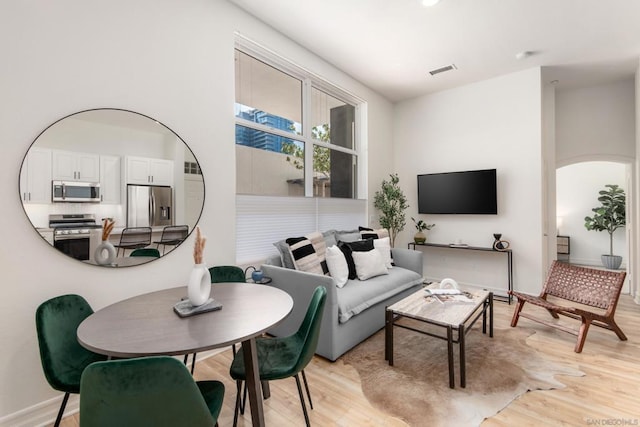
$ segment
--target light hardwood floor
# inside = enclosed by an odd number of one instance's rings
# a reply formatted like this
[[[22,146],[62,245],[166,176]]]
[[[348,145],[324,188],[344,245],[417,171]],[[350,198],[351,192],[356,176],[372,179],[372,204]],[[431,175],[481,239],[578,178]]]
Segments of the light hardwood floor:
[[[538,332],[527,340],[530,346],[547,354],[550,358],[574,362],[586,375],[582,377],[558,376],[559,381],[567,385],[563,389],[529,392],[517,399],[498,414],[484,421],[482,426],[523,426],[564,425],[575,426],[598,425],[640,425],[640,306],[636,305],[629,296],[622,296],[616,314],[616,320],[629,339],[625,342],[619,341],[613,332],[594,327],[590,329],[583,352],[579,355],[573,352],[575,336],[548,328],[523,318],[521,325],[534,328]],[[310,385],[314,408],[310,413],[311,424],[315,426],[406,426],[407,424],[371,406],[362,393],[357,372],[339,360],[333,363],[316,356],[305,371]],[[272,397],[264,402],[266,422],[268,426],[304,426],[304,421],[294,379],[271,382]],[[222,427],[232,425],[235,396],[235,385],[228,376],[228,368],[231,361],[231,351],[227,350],[222,355],[196,363],[195,379],[217,379],[225,382],[226,390],[224,406],[219,422]],[[514,305],[495,302],[495,328],[505,328],[509,326]],[[62,427],[78,427],[79,415],[75,414],[64,419]],[[250,426],[250,418],[248,414],[238,422],[240,426]],[[577,326],[577,321],[566,318],[565,323]]]

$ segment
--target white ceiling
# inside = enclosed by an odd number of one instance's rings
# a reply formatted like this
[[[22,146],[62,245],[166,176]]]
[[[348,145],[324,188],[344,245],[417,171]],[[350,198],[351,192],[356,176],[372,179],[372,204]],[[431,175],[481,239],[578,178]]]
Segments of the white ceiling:
[[[434,7],[426,8],[417,0],[229,0],[335,66],[394,102],[537,66],[549,67],[545,73],[545,80],[558,80],[558,89],[605,83],[632,77],[640,61],[640,0],[443,0]],[[456,64],[457,70],[433,76],[427,72],[452,63]],[[516,54],[523,51],[535,52],[531,56],[518,60]]]

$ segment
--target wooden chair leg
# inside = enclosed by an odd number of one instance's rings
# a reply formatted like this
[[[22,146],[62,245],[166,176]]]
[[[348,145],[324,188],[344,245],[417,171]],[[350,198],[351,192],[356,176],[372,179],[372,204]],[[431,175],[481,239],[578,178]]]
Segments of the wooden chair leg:
[[[608,319],[607,324],[616,334],[620,340],[624,341],[628,340],[626,336],[613,319]]]
[[[518,322],[520,313],[524,305],[525,301],[520,299],[519,298],[515,308],[511,323],[511,327],[516,327]]]
[[[574,351],[577,353],[581,353],[584,345],[591,321],[591,319],[582,316],[582,322],[578,333],[578,337]]]
[[[294,377],[295,377],[296,382],[300,399],[303,411],[306,424],[307,427],[310,427],[310,423],[304,399],[304,397],[300,381],[299,376],[297,373]]]

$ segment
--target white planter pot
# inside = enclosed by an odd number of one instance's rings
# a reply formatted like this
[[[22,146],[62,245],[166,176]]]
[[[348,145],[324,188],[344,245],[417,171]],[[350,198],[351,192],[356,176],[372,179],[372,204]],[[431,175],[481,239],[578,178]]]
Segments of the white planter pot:
[[[195,264],[190,274],[188,285],[188,298],[190,303],[194,306],[199,306],[205,303],[209,299],[211,288],[211,279],[209,271],[205,264]]]

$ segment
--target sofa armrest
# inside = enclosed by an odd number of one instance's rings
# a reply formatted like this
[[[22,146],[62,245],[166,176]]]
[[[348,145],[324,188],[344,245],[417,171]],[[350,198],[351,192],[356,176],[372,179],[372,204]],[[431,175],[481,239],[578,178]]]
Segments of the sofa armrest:
[[[261,269],[265,276],[273,280],[266,286],[272,286],[280,289],[288,293],[292,298],[294,302],[294,306],[289,316],[271,332],[277,336],[287,336],[297,331],[305,315],[314,290],[318,286],[323,286],[327,289],[327,293],[323,318],[323,323],[332,322],[337,323],[338,307],[335,281],[332,277],[319,275],[272,265],[262,264]]]
[[[423,274],[423,253],[419,251],[401,248],[392,248],[391,250],[394,263],[396,266],[408,269],[417,272],[421,277]]]

